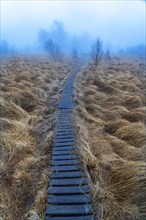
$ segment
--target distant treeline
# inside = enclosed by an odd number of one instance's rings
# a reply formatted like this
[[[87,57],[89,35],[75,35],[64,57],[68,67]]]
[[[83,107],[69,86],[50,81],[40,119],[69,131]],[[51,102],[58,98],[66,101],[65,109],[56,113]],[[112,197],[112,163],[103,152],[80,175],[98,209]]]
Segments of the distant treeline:
[[[15,53],[15,48],[10,45],[9,44],[7,41],[3,40],[4,41],[0,42],[0,51],[2,56],[7,56],[7,55]]]
[[[118,50],[118,55],[127,56],[133,56],[142,57],[146,57],[146,46],[142,44],[134,46],[131,47],[127,47],[124,51],[123,49]]]
[[[54,21],[53,23],[48,30],[44,29],[40,29],[37,36],[36,37],[36,42],[33,46],[29,45],[30,46],[24,46],[24,48],[15,48],[17,47],[11,45],[5,40],[1,41],[0,44],[0,50],[1,56],[5,56],[18,53],[44,53],[46,50],[46,42],[51,42],[58,47],[62,54],[71,54],[75,52],[79,54],[80,53],[90,53],[92,44],[94,40],[90,35],[89,33],[83,33],[79,35],[72,35],[67,32],[62,22],[58,21]],[[128,47],[125,49],[121,49],[117,51],[118,56],[119,55],[126,56],[135,56],[142,57],[146,56],[146,46],[144,45],[136,45],[132,47]],[[111,56],[113,51],[109,48],[107,48],[103,45],[104,50],[106,55],[107,49],[110,53]],[[97,36],[100,36],[99,32],[98,34],[97,32]]]

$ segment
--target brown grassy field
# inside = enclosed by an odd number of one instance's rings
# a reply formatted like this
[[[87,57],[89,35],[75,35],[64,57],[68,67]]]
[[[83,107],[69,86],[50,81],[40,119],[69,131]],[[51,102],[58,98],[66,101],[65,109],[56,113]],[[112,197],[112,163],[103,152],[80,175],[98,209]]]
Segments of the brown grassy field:
[[[127,60],[113,60],[108,63],[104,63],[100,66],[96,68],[91,64],[81,70],[78,75],[75,86],[75,100],[77,107],[74,114],[76,119],[75,124],[78,135],[78,140],[80,148],[78,150],[82,158],[83,164],[89,178],[93,203],[94,205],[95,215],[99,217],[99,220],[144,220],[146,215],[146,129],[145,125],[146,119],[146,80],[145,65],[142,60],[133,61]]]
[[[92,199],[96,216],[101,220],[144,220],[146,205],[146,130],[145,126],[146,118],[146,101],[145,97],[146,89],[145,66],[143,62],[139,60],[135,61],[123,60],[114,60],[95,68],[91,63],[80,71],[76,80],[74,99],[77,107],[74,113],[75,117],[75,125],[77,130],[79,146],[78,152],[81,156],[84,168],[89,178]],[[47,192],[47,188],[49,177],[50,148],[54,133],[55,118],[60,97],[61,92],[66,78],[74,67],[73,62],[66,60],[54,63],[50,61],[45,57],[33,57],[13,57],[3,61],[1,65],[1,84],[0,129],[1,129],[0,138],[0,220],[43,220]]]
[[[47,189],[49,174],[50,148],[54,131],[55,115],[61,92],[65,81],[72,68],[72,63],[68,60],[56,63],[49,61],[47,57],[33,57],[12,57],[6,60],[1,63],[1,84],[0,117],[0,127],[1,131],[0,136],[0,214],[0,220],[38,220],[43,219],[47,193]]]

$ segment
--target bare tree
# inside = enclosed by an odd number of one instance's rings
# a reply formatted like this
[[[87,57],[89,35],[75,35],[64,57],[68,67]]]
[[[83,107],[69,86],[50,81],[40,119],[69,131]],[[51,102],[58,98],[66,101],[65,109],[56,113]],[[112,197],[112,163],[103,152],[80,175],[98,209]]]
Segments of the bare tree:
[[[100,62],[101,62],[103,54],[103,44],[101,39],[100,38],[96,38],[98,39],[93,43],[91,50],[91,58],[93,61],[96,67]]]
[[[61,59],[61,53],[59,45],[54,42],[53,40],[49,39],[45,42],[44,46],[46,51],[54,61],[57,61]]]

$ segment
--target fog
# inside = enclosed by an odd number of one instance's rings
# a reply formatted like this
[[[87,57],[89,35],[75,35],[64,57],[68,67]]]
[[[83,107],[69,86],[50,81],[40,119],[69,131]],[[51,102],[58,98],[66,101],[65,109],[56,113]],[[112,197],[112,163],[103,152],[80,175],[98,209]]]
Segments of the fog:
[[[75,47],[79,49],[82,52],[88,52],[92,43],[98,36],[103,40],[105,49],[109,47],[111,51],[124,50],[129,50],[129,48],[138,47],[145,45],[145,8],[146,4],[145,1],[139,0],[117,1],[113,0],[101,1],[100,0],[94,1],[60,1],[62,0],[54,1],[40,1],[30,0],[32,1],[24,0],[26,1],[1,0],[1,44],[8,46],[12,49],[17,48],[17,50],[32,51],[39,51],[43,50],[43,37],[50,38],[54,40],[61,48],[64,52],[70,51]]]

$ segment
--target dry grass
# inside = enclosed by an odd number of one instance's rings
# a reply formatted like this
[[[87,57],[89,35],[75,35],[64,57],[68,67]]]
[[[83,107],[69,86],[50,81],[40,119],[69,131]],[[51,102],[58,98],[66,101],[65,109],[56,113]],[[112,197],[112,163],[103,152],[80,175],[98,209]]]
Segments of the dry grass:
[[[47,189],[49,174],[50,148],[53,136],[56,110],[65,79],[71,71],[72,65],[70,61],[66,60],[56,63],[50,62],[46,57],[16,57],[3,61],[1,68],[1,75],[0,126],[1,131],[0,136],[1,141],[0,144],[0,220],[14,220],[43,219],[47,193]]]
[[[104,64],[96,69],[91,64],[82,70],[76,80],[75,91],[75,101],[77,104],[75,115],[76,120],[75,123],[78,135],[79,151],[86,171],[90,181],[91,193],[94,206],[95,214],[101,220],[144,220],[146,215],[146,129],[145,125],[146,119],[146,105],[145,98],[146,76],[144,64],[139,61],[119,60],[114,61],[109,64]]]

